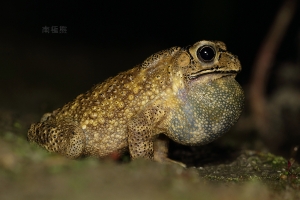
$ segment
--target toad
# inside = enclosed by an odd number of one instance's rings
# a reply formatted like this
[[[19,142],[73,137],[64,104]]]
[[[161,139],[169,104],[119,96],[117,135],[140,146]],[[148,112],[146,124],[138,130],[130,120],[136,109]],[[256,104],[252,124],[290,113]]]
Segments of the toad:
[[[104,81],[60,108],[50,113],[45,113],[40,122],[32,124],[28,132],[28,138],[30,142],[34,142],[52,152],[56,152],[71,158],[77,158],[85,156],[105,157],[117,152],[121,154],[124,150],[128,150],[132,159],[143,158],[159,161],[168,160],[167,156],[168,150],[167,145],[169,141],[158,135],[164,135],[174,141],[186,145],[203,145],[216,139],[228,131],[237,121],[242,111],[244,102],[244,94],[242,89],[235,79],[237,73],[241,71],[241,66],[237,57],[229,52],[223,42],[217,41],[200,41],[184,48],[174,47],[161,51],[150,56],[141,64]]]

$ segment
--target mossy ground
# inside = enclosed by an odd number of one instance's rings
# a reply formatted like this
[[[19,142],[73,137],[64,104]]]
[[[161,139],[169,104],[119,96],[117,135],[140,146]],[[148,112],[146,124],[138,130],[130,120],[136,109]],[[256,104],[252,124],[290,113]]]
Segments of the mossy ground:
[[[31,119],[28,115],[16,115],[16,113],[2,111],[2,122],[0,136],[0,199],[121,199],[231,199],[264,199],[300,199],[300,166],[294,162],[289,168],[287,159],[267,153],[263,153],[247,150],[235,152],[212,153],[209,161],[199,162],[195,168],[191,166],[186,169],[174,164],[164,164],[143,160],[138,160],[133,162],[88,158],[80,160],[70,160],[55,154],[50,154],[36,145],[29,144],[26,139],[26,132]],[[232,158],[215,161],[220,156],[227,156],[231,154]],[[180,146],[179,149],[173,150],[173,154],[180,155]],[[183,158],[185,153],[184,148],[181,152]],[[203,151],[198,151],[200,159]],[[124,160],[128,160],[125,154]],[[217,147],[212,146],[215,150]]]

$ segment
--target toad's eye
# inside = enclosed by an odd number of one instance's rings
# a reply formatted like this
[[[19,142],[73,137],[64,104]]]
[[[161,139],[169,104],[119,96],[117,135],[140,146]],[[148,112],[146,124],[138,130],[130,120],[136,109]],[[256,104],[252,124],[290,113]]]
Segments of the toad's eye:
[[[197,56],[200,60],[204,62],[208,62],[212,61],[215,57],[216,54],[214,48],[211,46],[204,46],[200,47],[197,51]]]

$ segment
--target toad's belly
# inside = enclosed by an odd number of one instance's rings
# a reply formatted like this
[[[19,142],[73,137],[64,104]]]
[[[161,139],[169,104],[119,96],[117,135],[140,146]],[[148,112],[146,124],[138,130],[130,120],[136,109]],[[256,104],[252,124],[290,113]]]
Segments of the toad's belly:
[[[170,123],[168,129],[173,137],[172,139],[179,143],[191,145],[201,145],[212,141],[228,131],[239,118],[243,108],[244,102],[244,94],[241,86],[237,83],[233,77],[227,76],[214,80],[204,84],[196,84],[191,87],[189,91],[178,91],[178,98],[180,102],[177,108],[172,110]]]

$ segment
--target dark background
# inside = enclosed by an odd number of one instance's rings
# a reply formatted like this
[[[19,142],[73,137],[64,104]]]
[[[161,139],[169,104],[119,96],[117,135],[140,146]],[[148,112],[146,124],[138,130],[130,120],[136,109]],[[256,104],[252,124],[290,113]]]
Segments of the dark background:
[[[1,66],[1,81],[23,79],[37,85],[43,84],[52,85],[57,81],[58,77],[65,78],[74,83],[73,88],[78,83],[80,91],[108,77],[142,62],[145,58],[157,51],[174,46],[185,46],[203,39],[225,41],[230,51],[239,56],[243,66],[243,72],[238,79],[243,84],[247,83],[255,56],[283,1],[279,0],[273,1],[245,1],[231,0],[227,1],[217,0],[205,1],[165,1],[157,2],[143,1],[139,2],[111,1],[100,2],[62,1],[58,2],[48,1],[33,1],[29,2],[15,1],[3,6],[0,16],[1,20],[0,34]],[[296,59],[296,42],[299,26],[299,11],[292,22],[276,57],[279,60]],[[42,33],[42,26],[67,26],[67,34]],[[50,64],[44,63],[45,59],[49,59]],[[73,73],[80,70],[80,74]]]
[[[91,1],[87,2],[77,1],[61,1],[57,2],[49,1],[17,1],[1,3],[0,22],[0,109],[12,109],[19,113],[38,113],[38,117],[45,112],[49,112],[74,98],[79,94],[89,89],[93,85],[130,68],[139,63],[155,52],[174,46],[186,46],[201,40],[220,40],[225,42],[229,50],[238,56],[243,66],[243,71],[238,75],[237,79],[246,90],[252,73],[252,66],[258,51],[283,1],[281,0],[268,1],[209,0],[187,1],[171,1]],[[275,57],[271,73],[268,88],[272,90],[272,78],[277,67],[283,62],[296,62],[299,57],[299,50],[297,45],[299,42],[300,18],[298,9],[287,31]],[[67,26],[67,33],[42,33],[42,26]]]

